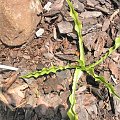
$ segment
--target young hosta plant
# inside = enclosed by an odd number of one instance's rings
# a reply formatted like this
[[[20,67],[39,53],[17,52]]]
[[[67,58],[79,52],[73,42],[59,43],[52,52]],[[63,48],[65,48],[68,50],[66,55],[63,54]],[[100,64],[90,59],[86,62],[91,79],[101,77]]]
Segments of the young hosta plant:
[[[117,95],[115,91],[113,86],[104,79],[104,77],[96,75],[94,72],[94,68],[95,66],[100,64],[102,62],[114,51],[120,46],[120,37],[118,37],[115,39],[115,43],[114,46],[109,49],[103,57],[94,63],[87,66],[86,66],[85,62],[84,53],[83,43],[82,34],[82,24],[79,20],[78,17],[78,13],[75,11],[73,6],[71,2],[69,1],[71,0],[66,0],[69,6],[70,10],[70,16],[73,18],[75,26],[76,33],[77,31],[79,45],[80,53],[80,57],[78,61],[78,64],[73,66],[74,65],[60,66],[53,66],[49,68],[43,68],[41,71],[37,71],[33,72],[21,77],[22,78],[27,78],[34,77],[36,78],[40,76],[48,74],[52,72],[52,73],[56,73],[58,71],[68,69],[75,69],[75,72],[73,78],[73,82],[71,95],[69,96],[70,108],[67,113],[70,119],[71,120],[78,120],[78,116],[76,112],[75,111],[75,105],[76,101],[75,96],[76,86],[78,81],[84,72],[85,71],[94,78],[95,78],[95,80],[100,82],[104,84],[108,89],[110,93],[116,96],[120,99],[120,96]]]

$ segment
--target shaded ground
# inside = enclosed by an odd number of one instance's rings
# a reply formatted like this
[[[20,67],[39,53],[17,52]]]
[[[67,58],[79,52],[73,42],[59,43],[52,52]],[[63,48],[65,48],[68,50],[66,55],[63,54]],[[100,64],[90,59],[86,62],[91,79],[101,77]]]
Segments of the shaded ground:
[[[19,76],[24,75],[31,71],[40,70],[45,67],[49,67],[52,65],[65,65],[68,63],[75,64],[75,62],[78,58],[79,54],[78,45],[78,40],[75,32],[73,28],[73,20],[69,16],[69,10],[65,1],[63,7],[60,1],[55,2],[51,0],[53,2],[53,6],[51,12],[42,12],[42,18],[39,24],[36,29],[37,30],[40,28],[44,28],[45,31],[41,38],[36,38],[20,47],[13,47],[11,48],[0,43],[0,64],[8,65],[20,68],[20,72],[16,72],[1,70],[0,73],[0,97],[4,104],[1,101],[0,112],[0,120],[69,120],[66,113],[69,106],[68,99],[70,92],[72,83],[72,79],[74,70],[67,70],[46,76],[40,77],[36,79],[33,78],[29,79],[20,79]],[[85,51],[86,59],[87,64],[92,63],[97,60],[113,45],[115,37],[120,35],[120,14],[119,10],[120,4],[115,0],[90,0],[78,0],[80,1],[74,0],[74,5],[76,9],[79,13],[79,17],[83,24],[83,31],[82,31],[84,42]],[[76,93],[76,97],[77,101],[76,106],[76,110],[79,116],[79,120],[119,120],[120,114],[120,102],[116,98],[111,96],[106,88],[101,84],[95,82],[90,76],[84,75],[82,79],[79,80]],[[119,95],[120,83],[120,47],[119,49],[109,57],[100,65],[96,69],[96,73],[105,77],[107,81],[112,83],[115,87]],[[42,4],[44,5],[49,1],[45,0]],[[79,4],[79,7],[76,6]]]

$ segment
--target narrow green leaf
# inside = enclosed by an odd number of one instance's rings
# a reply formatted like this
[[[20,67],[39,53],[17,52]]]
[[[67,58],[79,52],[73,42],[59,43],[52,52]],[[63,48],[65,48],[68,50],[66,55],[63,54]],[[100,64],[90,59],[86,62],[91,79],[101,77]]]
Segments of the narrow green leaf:
[[[72,92],[69,98],[70,104],[71,104],[70,108],[68,112],[68,117],[69,115],[70,120],[78,120],[78,116],[75,111],[75,105],[76,101],[75,97],[76,85],[79,79],[83,73],[81,69],[85,70],[83,69],[85,69],[85,65],[84,50],[83,45],[82,30],[82,23],[79,21],[78,14],[74,9],[74,8],[71,2],[69,1],[71,0],[66,0],[70,8],[70,15],[73,19],[75,24],[75,29],[78,35],[79,41],[80,57],[79,61],[78,59],[79,65],[79,66],[83,67],[80,69],[76,68],[74,75],[72,88]]]
[[[93,77],[95,78],[95,80],[100,82],[104,84],[108,89],[110,93],[114,95],[118,98],[120,99],[120,97],[115,91],[113,86],[111,85],[113,84],[108,83],[105,79],[104,77],[100,76],[98,76],[98,75],[94,73],[94,69],[92,68],[91,68],[86,72],[89,74]]]
[[[116,38],[115,41],[115,48],[116,50],[119,46],[120,47],[120,36]]]
[[[76,101],[75,96],[76,86],[78,81],[82,75],[83,73],[81,70],[76,68],[74,75],[72,88],[72,92],[70,96],[69,97],[70,104],[70,108],[67,113],[70,119],[71,120],[78,120],[78,116],[76,112],[75,111],[75,107]]]
[[[78,35],[79,36],[83,36],[81,35],[82,25],[78,18],[78,13],[75,11],[73,6],[71,2],[69,1],[71,0],[66,0],[70,8],[70,15],[73,19],[75,23],[75,30],[77,31]]]
[[[66,0],[70,8],[70,15],[73,19],[75,24],[75,29],[77,32],[79,40],[79,44],[80,54],[80,60],[83,61],[83,66],[85,66],[85,62],[84,53],[83,43],[82,32],[82,24],[80,20],[79,22],[78,14],[74,9],[73,5],[72,4],[70,1],[71,0]]]
[[[79,69],[80,67],[76,65],[75,66],[69,65],[65,66],[57,66],[59,67],[53,66],[49,68],[43,68],[42,70],[29,73],[29,74],[19,77],[22,78],[32,78],[30,77],[38,78],[40,76],[46,75],[51,73],[55,73],[60,70],[70,69],[74,69],[78,67]]]
[[[119,47],[120,47],[120,37],[117,37],[115,40],[115,45],[109,49],[107,53],[97,61],[94,63],[88,66],[88,69],[92,67],[93,68],[97,65],[101,63],[111,54]]]

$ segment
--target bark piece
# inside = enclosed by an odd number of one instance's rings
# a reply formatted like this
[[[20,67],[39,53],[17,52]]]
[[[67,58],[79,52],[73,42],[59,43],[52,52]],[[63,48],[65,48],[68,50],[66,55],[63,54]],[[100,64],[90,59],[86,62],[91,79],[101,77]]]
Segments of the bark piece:
[[[73,26],[70,22],[64,21],[61,22],[57,24],[60,34],[62,34],[71,33],[73,30]]]
[[[77,10],[79,12],[83,12],[85,7],[83,3],[82,3],[78,0],[73,0],[73,5],[76,11]]]
[[[83,12],[79,15],[83,18],[89,18],[94,17],[98,17],[102,15],[102,12],[94,11],[90,12],[92,11],[87,11]]]

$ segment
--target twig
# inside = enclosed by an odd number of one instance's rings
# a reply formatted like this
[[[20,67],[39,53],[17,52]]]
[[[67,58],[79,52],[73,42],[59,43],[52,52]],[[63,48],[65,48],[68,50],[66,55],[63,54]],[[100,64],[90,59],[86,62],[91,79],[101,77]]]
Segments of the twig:
[[[5,65],[0,65],[0,66],[1,69],[5,69],[9,70],[18,71],[20,69],[18,68]]]

